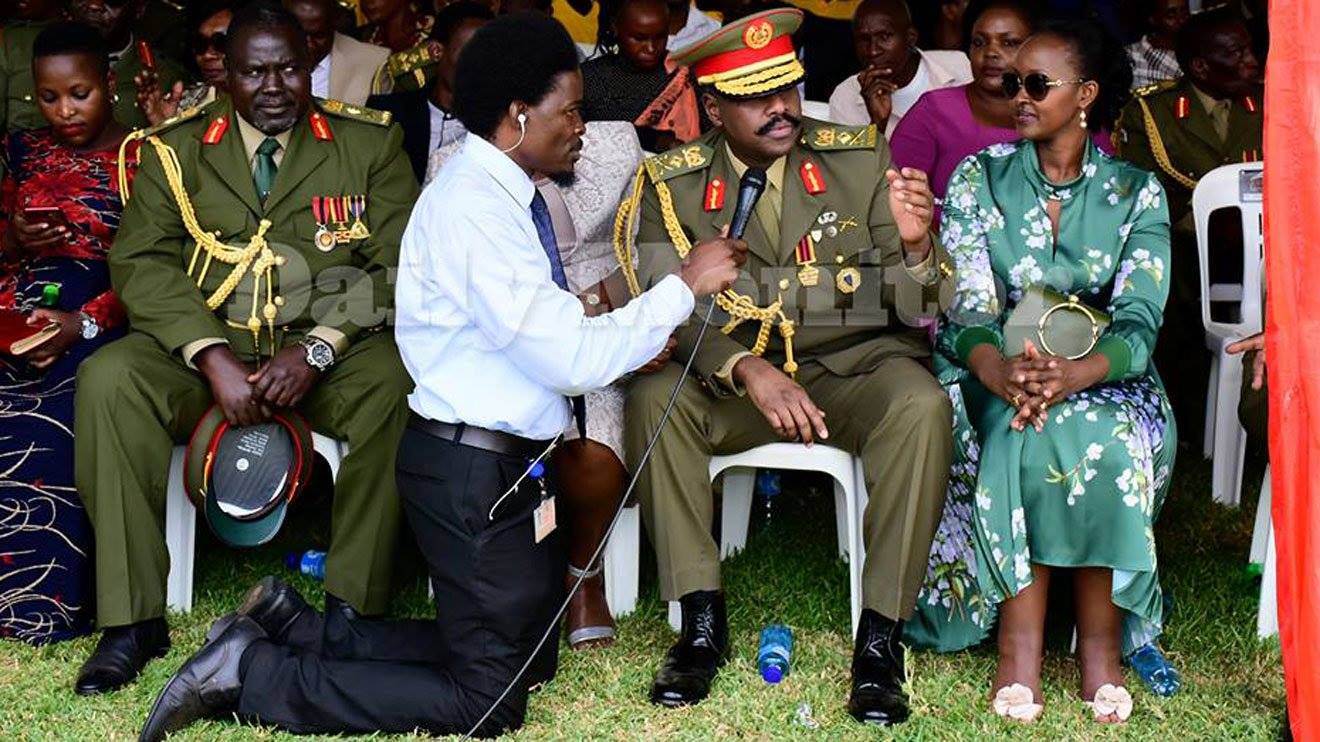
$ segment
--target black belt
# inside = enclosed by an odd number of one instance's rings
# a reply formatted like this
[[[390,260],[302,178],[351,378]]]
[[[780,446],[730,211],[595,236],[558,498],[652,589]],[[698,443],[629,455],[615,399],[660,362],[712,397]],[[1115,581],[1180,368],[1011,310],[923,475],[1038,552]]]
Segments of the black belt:
[[[410,412],[409,427],[432,436],[463,445],[504,455],[534,458],[540,455],[549,444],[549,441],[538,441],[504,432],[491,430],[462,423],[454,424],[427,419]]]

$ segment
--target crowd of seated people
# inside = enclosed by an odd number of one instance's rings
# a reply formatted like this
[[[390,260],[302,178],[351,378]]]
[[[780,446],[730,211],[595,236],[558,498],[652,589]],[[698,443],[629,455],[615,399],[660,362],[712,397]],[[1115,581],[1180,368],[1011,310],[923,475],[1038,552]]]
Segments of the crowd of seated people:
[[[427,371],[392,328],[401,250],[446,203],[422,196],[454,166],[516,162],[531,181],[532,217],[557,287],[576,296],[575,321],[602,323],[683,266],[689,249],[721,239],[745,172],[763,167],[767,183],[745,236],[746,270],[776,277],[732,286],[724,320],[695,346],[699,314],[621,378],[570,394],[573,418],[548,462],[559,482],[559,557],[545,595],[570,599],[562,633],[575,651],[619,642],[595,552],[687,360],[693,376],[637,490],[665,598],[683,606],[683,632],[654,677],[651,700],[667,707],[702,701],[729,650],[705,459],[777,439],[848,447],[868,464],[867,567],[849,710],[861,722],[898,723],[908,717],[900,643],[957,652],[997,635],[1000,663],[988,686],[994,712],[1024,722],[1040,716],[1044,614],[1051,583],[1073,580],[1081,693],[1099,722],[1125,722],[1133,708],[1123,663],[1156,695],[1177,693],[1180,677],[1159,646],[1170,602],[1160,587],[1154,530],[1181,440],[1198,441],[1208,363],[1200,336],[1196,253],[1189,215],[1192,188],[1215,166],[1262,159],[1262,10],[1244,18],[1237,5],[1189,14],[1187,0],[1105,4],[1087,18],[1061,0],[979,0],[920,4],[889,0],[688,3],[684,0],[422,0],[209,0],[162,26],[153,0],[19,0],[0,17],[0,307],[8,343],[30,328],[43,339],[19,352],[0,347],[0,474],[10,485],[0,503],[0,636],[39,644],[102,632],[73,685],[83,695],[121,689],[168,649],[163,524],[168,460],[212,403],[236,426],[296,409],[314,429],[350,443],[336,484],[323,614],[276,580],[256,587],[247,607],[263,631],[262,664],[291,673],[288,653],[431,664],[438,655],[420,638],[409,660],[368,654],[394,587],[394,545],[434,515],[394,486],[397,442],[424,408]],[[539,34],[554,27],[547,51],[520,50],[546,82],[499,110],[461,74],[465,50],[486,32]],[[1025,308],[1056,295],[1076,295],[1106,326],[1080,354],[1067,358],[1013,332]],[[899,328],[816,327],[809,312],[857,311],[883,281],[938,302],[937,316]],[[550,150],[549,127],[560,126],[577,167],[536,169],[509,152]],[[248,245],[281,279],[247,277],[226,252]],[[362,282],[343,281],[345,311],[317,271],[359,270]],[[461,714],[465,724],[489,697],[469,689]],[[553,652],[534,663],[532,683],[553,676]],[[341,718],[343,731],[372,731],[371,715]],[[390,629],[424,638],[433,622]],[[505,729],[522,723],[519,707],[500,717]],[[428,275],[410,290],[443,291]],[[273,704],[256,717],[292,719]],[[551,125],[543,107],[564,104]]]

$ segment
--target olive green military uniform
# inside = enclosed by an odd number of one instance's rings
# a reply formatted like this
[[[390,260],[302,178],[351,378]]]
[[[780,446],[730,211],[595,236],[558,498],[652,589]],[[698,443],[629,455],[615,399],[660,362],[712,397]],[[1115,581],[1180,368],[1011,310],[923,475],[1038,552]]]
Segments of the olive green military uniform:
[[[32,68],[32,56],[34,40],[45,24],[15,24],[0,27],[0,131],[21,130],[38,128],[49,126],[37,109],[34,100]]]
[[[1168,195],[1171,220],[1175,226],[1190,213],[1191,195],[1197,181],[1208,172],[1223,165],[1262,160],[1263,121],[1262,95],[1255,95],[1236,100],[1216,100],[1201,91],[1187,78],[1140,88],[1121,114],[1115,136],[1119,156],[1157,174]]]
[[[127,128],[134,129],[146,127],[148,122],[144,114],[137,104],[137,88],[134,81],[136,76],[144,70],[144,65],[135,39],[119,58],[112,58],[111,68],[115,75],[114,104],[114,115],[116,120]],[[169,91],[176,81],[186,79],[181,67],[153,45],[151,48],[162,92]]]
[[[864,605],[894,619],[909,617],[922,582],[929,548],[942,510],[952,448],[949,399],[925,366],[930,351],[926,331],[914,325],[917,315],[934,313],[945,260],[940,247],[916,270],[904,266],[883,173],[890,163],[888,148],[873,126],[850,128],[806,120],[801,141],[768,172],[769,183],[745,232],[750,256],[734,291],[773,311],[764,350],[756,342],[763,323],[753,316],[727,334],[721,331],[730,315],[719,310],[699,349],[693,347],[705,304],[679,332],[675,361],[658,374],[638,376],[629,388],[625,420],[632,468],[654,432],[685,360],[695,352],[693,370],[699,384],[686,384],[638,484],[643,514],[658,555],[661,597],[671,601],[693,591],[720,588],[719,555],[711,535],[712,499],[708,470],[710,456],[737,452],[778,439],[766,419],[729,377],[734,362],[759,349],[767,361],[796,370],[796,379],[826,414],[828,443],[862,457],[869,500],[863,519],[865,546]],[[731,221],[743,167],[728,149],[723,131],[717,129],[688,145],[650,159],[644,165],[636,252],[641,289],[679,268],[679,249],[715,236]],[[791,337],[791,362],[785,336]]]
[[[253,365],[311,333],[336,345],[336,362],[296,408],[316,430],[349,445],[335,487],[325,589],[367,614],[381,613],[386,607],[400,510],[393,478],[395,449],[408,413],[404,398],[411,385],[386,326],[393,299],[387,276],[396,267],[400,239],[417,192],[398,129],[384,114],[321,101],[285,135],[272,190],[262,203],[253,181],[260,134],[236,116],[227,97],[160,129],[141,143],[140,164],[110,258],[111,281],[127,310],[133,332],[90,357],[79,369],[76,402],[76,480],[95,530],[99,622],[103,626],[122,625],[162,615],[168,562],[162,529],[171,447],[184,441],[213,398],[205,378],[191,367],[191,357],[208,343],[225,342],[243,360]],[[210,254],[197,248],[198,233],[211,233],[228,247]],[[197,223],[182,217],[176,186],[185,191]],[[314,199],[321,208],[323,230],[313,212]],[[173,185],[166,170],[182,171]],[[343,206],[366,206],[354,214]]]
[[[1219,166],[1257,160],[1262,158],[1263,116],[1259,94],[1236,100],[1215,100],[1185,78],[1140,88],[1123,111],[1114,136],[1119,156],[1155,173],[1165,188],[1172,225],[1172,281],[1155,361],[1164,376],[1183,440],[1196,443],[1202,439],[1203,411],[1210,373],[1210,358],[1205,348],[1200,303],[1199,263],[1191,206],[1192,193],[1199,178]],[[1237,214],[1226,212],[1217,216],[1233,222],[1212,230],[1219,240],[1240,239]],[[1223,246],[1231,250],[1231,241]]]

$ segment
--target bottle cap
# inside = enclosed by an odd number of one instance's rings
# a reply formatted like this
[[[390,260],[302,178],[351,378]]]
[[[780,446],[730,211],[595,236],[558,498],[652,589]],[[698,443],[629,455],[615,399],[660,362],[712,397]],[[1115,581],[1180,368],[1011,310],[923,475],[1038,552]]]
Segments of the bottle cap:
[[[61,284],[50,283],[43,286],[42,292],[41,305],[48,308],[57,306],[60,296]]]
[[[530,469],[528,475],[533,479],[540,479],[544,476],[545,468],[543,462],[537,461]]]
[[[777,684],[782,680],[784,675],[783,668],[776,664],[771,664],[764,667],[761,671],[762,676],[766,683]]]

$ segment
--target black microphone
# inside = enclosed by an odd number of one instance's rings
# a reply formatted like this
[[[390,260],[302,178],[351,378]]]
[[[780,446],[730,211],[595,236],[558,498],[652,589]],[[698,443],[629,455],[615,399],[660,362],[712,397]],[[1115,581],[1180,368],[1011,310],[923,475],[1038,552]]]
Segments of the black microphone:
[[[741,179],[733,218],[730,227],[728,236],[733,239],[741,239],[744,233],[754,207],[766,187],[766,171],[762,168],[748,168]]]

